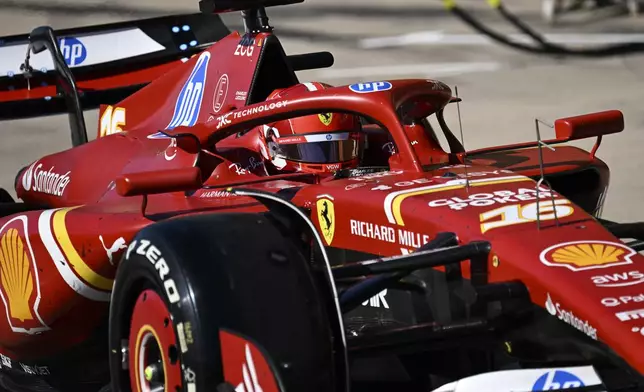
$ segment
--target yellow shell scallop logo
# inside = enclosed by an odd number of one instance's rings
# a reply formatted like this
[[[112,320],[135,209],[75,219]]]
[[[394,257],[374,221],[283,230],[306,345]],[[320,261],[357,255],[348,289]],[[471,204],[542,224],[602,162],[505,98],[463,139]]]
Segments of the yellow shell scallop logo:
[[[574,271],[579,271],[593,269],[610,267],[619,265],[632,264],[631,258],[636,252],[632,249],[621,243],[602,241],[579,241],[555,245],[543,251],[541,255],[541,261],[548,266],[555,266],[564,267]]]
[[[6,293],[8,298],[10,316],[21,321],[30,320],[34,320],[29,302],[34,289],[33,276],[31,272],[29,259],[23,242],[18,234],[18,230],[12,228],[5,233],[0,240],[0,282]]]
[[[33,334],[50,329],[37,313],[40,300],[40,291],[37,272],[33,251],[29,243],[27,227],[28,218],[24,216],[18,216],[5,224],[0,230],[0,294],[6,310],[7,320],[13,332]]]

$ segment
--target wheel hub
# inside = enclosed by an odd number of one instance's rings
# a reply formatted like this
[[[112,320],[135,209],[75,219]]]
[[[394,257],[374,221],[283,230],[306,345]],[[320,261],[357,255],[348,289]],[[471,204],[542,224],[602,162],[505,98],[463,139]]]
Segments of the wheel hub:
[[[181,390],[182,381],[180,361],[178,357],[177,344],[171,315],[163,299],[154,290],[144,290],[137,299],[132,315],[128,348],[129,354],[130,384],[133,392],[167,392]]]

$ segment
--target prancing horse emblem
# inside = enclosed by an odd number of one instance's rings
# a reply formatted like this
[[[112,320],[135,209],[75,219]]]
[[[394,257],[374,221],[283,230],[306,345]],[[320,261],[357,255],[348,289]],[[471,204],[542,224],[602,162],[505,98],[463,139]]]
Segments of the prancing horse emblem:
[[[317,212],[319,225],[327,245],[331,245],[334,236],[335,226],[335,220],[334,205],[332,200],[325,196],[319,199],[316,204],[318,213]]]
[[[331,123],[333,118],[333,114],[331,113],[320,113],[322,114],[318,114],[318,116],[320,120],[325,126],[329,126]]]

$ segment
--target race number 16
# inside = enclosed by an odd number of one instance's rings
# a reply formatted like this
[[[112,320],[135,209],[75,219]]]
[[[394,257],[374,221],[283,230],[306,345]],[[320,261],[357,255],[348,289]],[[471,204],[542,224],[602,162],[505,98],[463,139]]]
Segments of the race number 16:
[[[539,203],[539,209],[537,212],[537,203],[533,203],[522,206],[517,204],[502,207],[480,214],[481,232],[484,233],[492,229],[536,221],[538,214],[539,219],[543,221],[570,216],[574,211],[573,207],[568,205],[571,201],[562,199],[554,201],[554,207],[551,200],[544,200]],[[492,219],[497,217],[501,218],[499,220],[488,222]]]
[[[126,109],[118,107],[114,108],[110,105],[111,106],[107,106],[100,119],[100,126],[99,137],[102,137],[124,131],[121,127],[126,124]]]

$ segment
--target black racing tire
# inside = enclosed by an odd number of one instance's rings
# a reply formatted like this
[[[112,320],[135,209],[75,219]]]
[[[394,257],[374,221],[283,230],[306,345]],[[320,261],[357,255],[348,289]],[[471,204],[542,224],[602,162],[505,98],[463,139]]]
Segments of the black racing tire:
[[[332,391],[338,382],[332,330],[326,311],[325,298],[321,296],[305,250],[292,242],[282,226],[268,214],[217,214],[188,216],[156,223],[143,229],[133,240],[124,254],[116,276],[111,302],[109,339],[111,382],[114,391],[131,392],[131,377],[141,373],[144,364],[140,358],[153,358],[145,336],[152,327],[162,355],[166,391],[206,392],[233,390],[241,381],[231,376],[232,359],[243,354],[231,351],[228,343],[222,351],[223,336],[230,333],[255,348],[256,364],[263,359],[274,379],[275,388],[263,387],[264,391]],[[139,361],[128,369],[123,369],[123,357],[132,365],[131,357],[138,354]],[[128,349],[127,356],[122,355],[124,340]],[[177,380],[177,371],[181,372],[179,385],[170,380]],[[154,373],[154,367],[150,365],[150,374]]]

